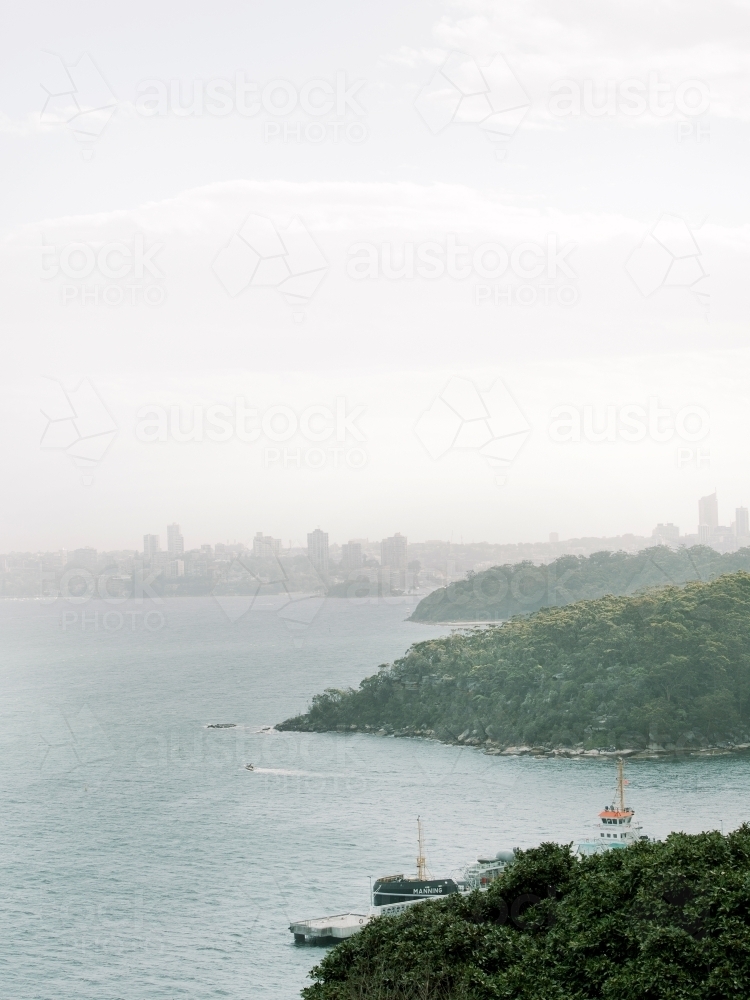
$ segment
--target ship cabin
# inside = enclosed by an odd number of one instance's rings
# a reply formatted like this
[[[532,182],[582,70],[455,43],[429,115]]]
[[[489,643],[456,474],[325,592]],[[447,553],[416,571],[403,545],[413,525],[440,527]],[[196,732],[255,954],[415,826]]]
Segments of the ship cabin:
[[[631,825],[634,814],[633,810],[628,808],[621,810],[609,806],[599,813],[600,822],[597,832],[600,840],[607,840],[611,843],[601,846],[614,847],[624,847],[638,840],[638,834]]]

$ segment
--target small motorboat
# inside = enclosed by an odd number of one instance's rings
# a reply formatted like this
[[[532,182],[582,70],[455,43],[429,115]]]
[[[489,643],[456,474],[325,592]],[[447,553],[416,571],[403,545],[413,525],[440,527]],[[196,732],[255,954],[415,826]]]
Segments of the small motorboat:
[[[251,763],[247,763],[245,766],[245,768],[251,771],[255,770],[254,769],[254,765]]]

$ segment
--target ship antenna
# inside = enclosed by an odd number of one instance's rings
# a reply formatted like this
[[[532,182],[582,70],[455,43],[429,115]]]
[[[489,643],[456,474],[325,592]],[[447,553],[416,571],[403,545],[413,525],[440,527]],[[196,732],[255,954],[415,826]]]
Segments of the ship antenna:
[[[426,860],[424,854],[424,847],[423,832],[421,819],[418,815],[418,845],[417,868],[417,878],[422,881],[426,880]]]
[[[618,776],[617,783],[617,787],[619,803],[619,811],[625,813],[624,787],[625,783],[624,779],[623,760],[621,757],[617,759]]]

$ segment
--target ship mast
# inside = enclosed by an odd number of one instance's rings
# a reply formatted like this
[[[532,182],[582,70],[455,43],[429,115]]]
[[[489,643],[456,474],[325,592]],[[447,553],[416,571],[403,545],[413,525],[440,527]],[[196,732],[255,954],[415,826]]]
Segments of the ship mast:
[[[418,845],[417,868],[417,878],[422,881],[426,880],[426,860],[424,854],[424,847],[423,832],[421,818],[418,816]]]
[[[623,813],[625,812],[625,797],[624,788],[625,784],[624,773],[624,767],[622,758],[617,758],[617,765],[618,774],[617,781],[617,791],[619,811]]]

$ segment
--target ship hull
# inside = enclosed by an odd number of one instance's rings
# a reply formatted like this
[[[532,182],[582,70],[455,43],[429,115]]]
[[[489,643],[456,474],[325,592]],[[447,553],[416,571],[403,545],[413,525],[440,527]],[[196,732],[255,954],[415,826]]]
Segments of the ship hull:
[[[440,898],[457,893],[460,888],[453,879],[422,880],[415,879],[411,880],[407,879],[391,880],[376,880],[373,890],[373,904],[376,908],[393,904],[411,902],[431,898]]]

